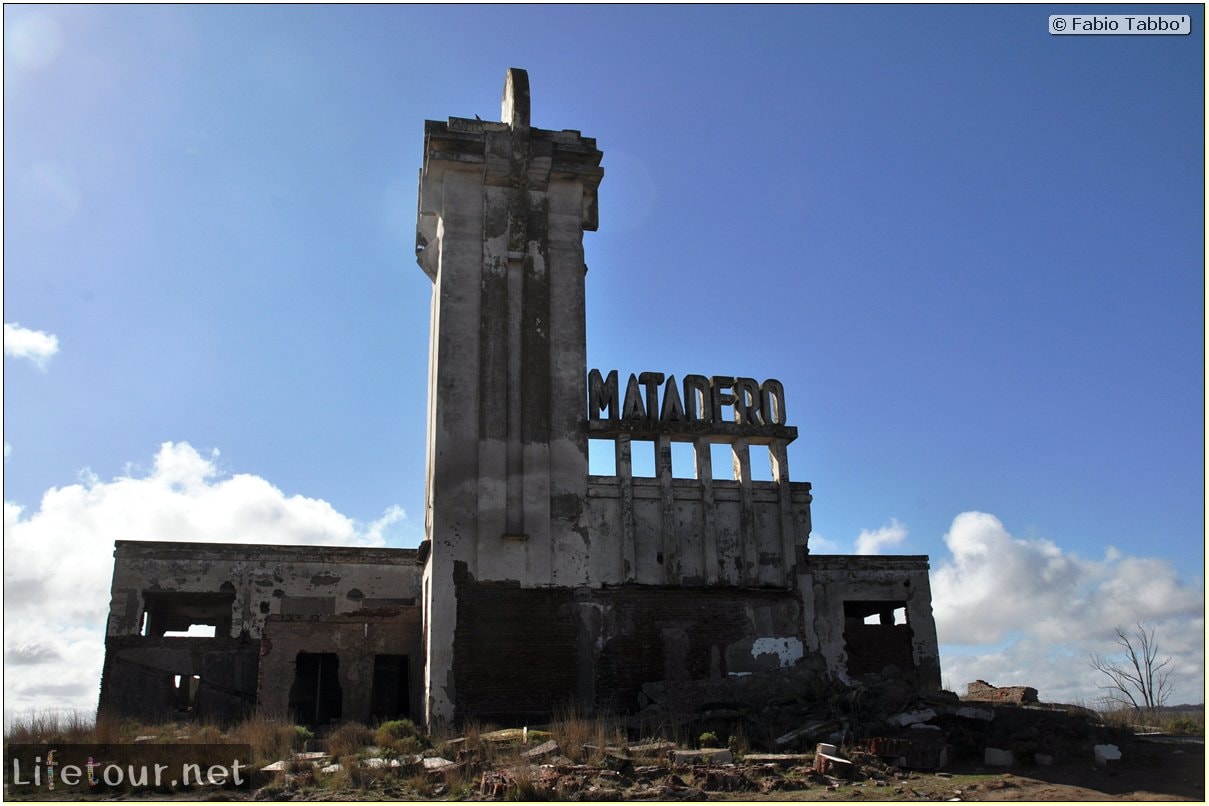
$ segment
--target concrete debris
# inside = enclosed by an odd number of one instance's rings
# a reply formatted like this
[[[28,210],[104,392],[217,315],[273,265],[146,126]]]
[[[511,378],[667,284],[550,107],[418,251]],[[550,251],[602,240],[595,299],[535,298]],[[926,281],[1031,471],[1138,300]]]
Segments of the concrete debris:
[[[841,757],[824,753],[816,753],[812,770],[818,774],[847,779],[855,776],[855,768],[852,761]]]
[[[676,748],[676,743],[668,741],[658,741],[629,746],[627,749],[631,756],[657,756],[666,754],[667,752]]]
[[[804,766],[811,760],[807,754],[772,754],[754,753],[743,755],[740,760],[745,764],[770,764],[782,767]]]
[[[672,761],[675,766],[682,766],[698,764],[728,764],[733,762],[733,755],[729,749],[703,749],[701,750],[676,750],[671,753]]]
[[[504,729],[481,734],[480,738],[485,741],[497,743],[512,742],[520,742],[524,743],[528,741],[530,732],[527,727],[525,728]]]
[[[1052,766],[1054,763],[1054,758],[1052,755],[1043,753],[1036,753],[1034,757],[1034,763],[1038,766]]]
[[[446,759],[438,757],[422,758],[422,765],[425,771],[430,772],[439,772],[451,767],[455,766],[455,763]]]
[[[994,710],[974,707],[970,706],[964,706],[957,709],[954,713],[956,716],[967,719],[975,719],[985,721],[990,721],[994,719]]]
[[[898,737],[879,737],[867,740],[858,745],[859,749],[882,760],[882,761],[904,769],[923,770],[937,770],[947,765],[949,760],[949,749],[946,735],[939,731],[915,732],[910,736]]]
[[[806,724],[775,739],[775,744],[779,746],[787,746],[799,740],[808,741],[813,738],[835,729],[839,724],[833,721],[814,721]]]
[[[1120,761],[1122,757],[1121,752],[1117,745],[1107,744],[1094,746],[1094,758],[1097,766],[1107,766],[1111,763]]]
[[[523,753],[522,756],[528,759],[540,758],[554,754],[558,752],[559,748],[557,741],[553,740],[549,740]]]
[[[313,766],[318,767],[331,761],[331,756],[323,752],[303,752],[293,754],[290,760],[279,760],[261,768],[261,772],[277,773],[287,771],[292,765],[302,763],[309,763]]]
[[[887,719],[888,724],[900,726],[904,727],[918,723],[927,722],[935,718],[937,714],[935,710],[931,708],[926,708],[917,711],[902,713],[892,716]]]
[[[303,752],[295,753],[293,758],[298,761],[303,761],[318,762],[328,760],[330,759],[330,755],[324,752],[320,752]]]

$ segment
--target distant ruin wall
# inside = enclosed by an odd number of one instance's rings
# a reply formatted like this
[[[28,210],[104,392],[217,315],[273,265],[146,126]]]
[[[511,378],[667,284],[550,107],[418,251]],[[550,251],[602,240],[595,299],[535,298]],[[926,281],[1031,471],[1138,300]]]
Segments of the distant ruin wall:
[[[1018,686],[996,687],[982,680],[978,680],[967,684],[967,693],[961,697],[962,700],[973,701],[1015,704],[1035,704],[1039,702],[1037,689],[1025,686]]]

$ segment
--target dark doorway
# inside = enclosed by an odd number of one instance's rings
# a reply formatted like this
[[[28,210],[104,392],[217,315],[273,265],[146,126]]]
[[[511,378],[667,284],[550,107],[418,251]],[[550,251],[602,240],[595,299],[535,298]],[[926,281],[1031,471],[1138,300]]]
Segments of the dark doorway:
[[[342,717],[342,695],[338,674],[338,656],[334,653],[310,653],[300,652],[297,657],[294,682],[289,693],[289,709],[295,723],[307,725],[325,725]]]
[[[371,718],[382,721],[410,716],[409,660],[407,655],[381,655],[375,655],[371,702]]]

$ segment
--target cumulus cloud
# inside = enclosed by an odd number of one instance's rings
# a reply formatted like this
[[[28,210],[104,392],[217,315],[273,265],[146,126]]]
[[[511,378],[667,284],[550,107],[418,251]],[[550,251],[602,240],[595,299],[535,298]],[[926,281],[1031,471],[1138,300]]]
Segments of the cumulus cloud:
[[[28,359],[41,369],[44,369],[46,364],[59,350],[59,342],[55,335],[22,327],[17,323],[4,323],[3,330],[4,352],[5,356]]]
[[[821,534],[812,532],[809,536],[809,548],[812,553],[817,554],[832,554],[841,552],[841,547],[839,543]]]
[[[203,455],[186,442],[161,444],[150,472],[125,474],[106,482],[87,472],[78,483],[45,491],[37,511],[28,512],[16,502],[4,501],[5,565],[5,656],[12,664],[5,677],[6,709],[78,708],[85,711],[95,709],[115,539],[238,543],[385,546],[392,526],[406,519],[402,509],[394,505],[369,524],[352,520],[321,499],[287,494],[263,478],[245,474],[224,475],[217,466],[218,451]]]
[[[950,553],[932,573],[933,604],[939,640],[951,650],[941,659],[946,680],[961,689],[965,682],[981,678],[999,685],[1025,684],[1038,688],[1043,699],[1094,702],[1097,678],[1086,662],[1091,653],[1113,654],[1112,633],[1118,624],[1128,629],[1140,621],[1156,627],[1162,651],[1174,657],[1173,680],[1180,692],[1199,701],[1203,690],[1204,587],[1183,582],[1170,562],[1155,558],[1132,557],[1110,546],[1101,560],[1083,558],[1048,540],[1014,538],[997,518],[987,513],[969,512],[957,515],[944,539]]]
[[[906,527],[892,518],[889,524],[876,530],[862,530],[856,540],[855,553],[859,555],[877,555],[887,548],[897,546],[905,540],[908,534]]]

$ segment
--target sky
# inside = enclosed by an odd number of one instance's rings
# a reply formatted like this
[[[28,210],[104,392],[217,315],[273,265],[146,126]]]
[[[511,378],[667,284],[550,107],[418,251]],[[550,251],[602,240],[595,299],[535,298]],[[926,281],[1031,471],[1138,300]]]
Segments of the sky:
[[[598,232],[586,233],[588,368],[778,378],[786,389],[791,478],[814,484],[812,552],[928,554],[945,685],[960,692],[970,680],[1037,687],[1043,700],[1093,704],[1100,694],[1088,655],[1112,651],[1113,628],[1146,622],[1172,661],[1172,702],[1203,702],[1205,523],[1204,7],[1145,6],[1193,18],[1188,36],[1051,36],[1047,18],[1072,6],[527,7],[7,5],[4,10],[4,710],[95,708],[114,539],[415,546],[421,540],[430,281],[414,262],[415,201],[424,119],[497,116],[506,67],[529,70],[534,126],[579,129],[604,151]],[[1080,6],[1081,13],[1131,13],[1133,6]]]

